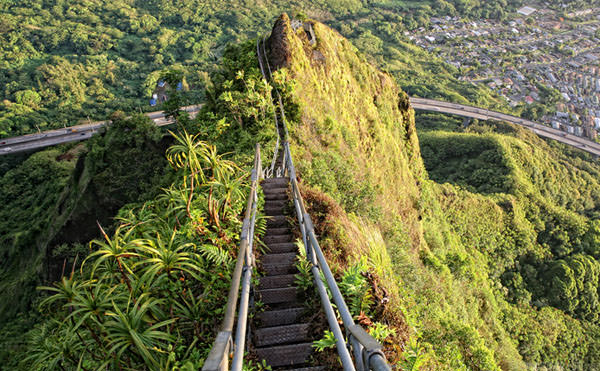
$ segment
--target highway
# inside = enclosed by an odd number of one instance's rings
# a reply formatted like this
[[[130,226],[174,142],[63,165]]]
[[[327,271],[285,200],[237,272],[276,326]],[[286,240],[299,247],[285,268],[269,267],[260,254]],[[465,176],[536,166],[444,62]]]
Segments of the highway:
[[[54,145],[84,140],[89,138],[111,122],[109,121],[99,121],[86,124],[79,125],[16,137],[0,139],[0,155],[12,154],[34,150]],[[162,111],[156,111],[145,114],[159,127],[174,123],[174,119],[167,119]],[[185,106],[181,109],[187,112],[193,117],[198,113],[201,105]]]
[[[410,97],[411,106],[416,110],[421,110],[455,115],[483,120],[494,120],[508,122],[528,128],[541,137],[555,140],[600,157],[600,145],[587,139],[531,121],[510,115],[477,107],[422,98]],[[64,143],[84,140],[89,138],[111,122],[109,121],[99,121],[75,126],[16,137],[0,139],[0,155],[18,153]],[[162,111],[157,111],[145,114],[158,126],[165,126],[173,123],[173,119],[167,119]],[[181,108],[189,113],[192,117],[196,115],[202,105],[194,105]]]
[[[421,110],[455,115],[483,120],[492,120],[508,122],[528,128],[541,137],[545,138],[552,139],[600,157],[600,144],[591,141],[585,138],[581,137],[528,120],[518,117],[498,112],[471,106],[452,103],[429,99],[410,97],[411,106],[416,110]]]

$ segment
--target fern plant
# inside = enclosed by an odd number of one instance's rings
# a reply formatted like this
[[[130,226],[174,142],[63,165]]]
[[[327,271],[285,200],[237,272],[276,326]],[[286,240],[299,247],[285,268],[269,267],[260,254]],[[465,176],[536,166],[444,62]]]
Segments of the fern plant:
[[[296,241],[296,245],[299,250],[298,258],[297,259],[295,265],[298,271],[295,275],[295,283],[300,290],[305,293],[312,292],[314,284],[313,283],[311,268],[312,268],[312,264],[308,260],[306,256],[306,252],[302,241]],[[308,297],[312,297],[309,294]]]
[[[423,353],[423,349],[419,346],[417,341],[415,338],[411,338],[405,349],[403,353],[404,359],[398,365],[399,369],[403,371],[415,371],[419,370],[424,363],[426,359]]]
[[[318,340],[317,340],[312,343],[312,347],[316,349],[318,352],[322,352],[326,349],[332,348],[336,346],[336,339],[334,335],[331,331],[327,330],[324,333],[324,337]]]
[[[375,338],[375,339],[381,343],[384,343],[387,338],[396,334],[396,331],[388,326],[380,322],[375,322],[368,330],[369,334]]]
[[[345,298],[351,312],[353,316],[357,316],[363,313],[370,315],[370,309],[374,302],[372,291],[369,283],[363,274],[367,271],[367,265],[365,259],[362,259],[355,264],[351,266],[344,271],[338,286],[339,286],[340,290]]]

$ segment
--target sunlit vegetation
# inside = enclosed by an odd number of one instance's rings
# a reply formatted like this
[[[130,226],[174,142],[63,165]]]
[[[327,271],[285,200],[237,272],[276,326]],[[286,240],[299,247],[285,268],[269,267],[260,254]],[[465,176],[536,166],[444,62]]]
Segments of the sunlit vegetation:
[[[179,120],[171,135],[152,126],[144,116],[113,115],[114,126],[85,145],[70,145],[39,152],[23,161],[2,160],[0,190],[0,320],[2,367],[9,369],[123,369],[200,368],[221,317],[239,230],[249,164],[257,141],[269,155],[275,139],[270,102],[271,87],[260,78],[252,40],[240,42],[270,29],[275,15],[291,9],[298,17],[320,19],[352,40],[352,44],[320,23],[315,25],[318,41],[315,51],[302,45],[300,35],[290,34],[291,64],[275,74],[276,85],[283,93],[291,131],[292,147],[308,208],[329,261],[357,321],[384,343],[387,357],[398,369],[520,370],[530,368],[588,369],[599,362],[598,296],[600,227],[598,217],[600,168],[583,156],[509,126],[476,124],[461,134],[460,121],[435,115],[418,115],[419,139],[405,93],[441,98],[506,110],[506,106],[487,89],[458,81],[458,71],[407,42],[403,33],[428,24],[430,16],[457,15],[502,18],[522,2],[440,1],[357,2],[352,0],[290,5],[284,1],[242,5],[233,1],[209,5],[197,0],[129,2],[6,1],[0,5],[0,83],[0,137],[106,117],[119,109],[129,113],[152,109],[146,103],[159,78],[183,82],[184,89],[163,107]],[[195,121],[177,112],[178,105],[206,102]],[[332,337],[326,335],[314,347],[328,350]],[[307,293],[311,281],[300,275]],[[382,74],[367,61],[389,71]]]
[[[116,109],[128,112],[156,110],[147,104],[159,78],[165,70],[178,66],[184,75],[185,103],[197,103],[203,99],[208,76],[229,42],[238,42],[268,31],[274,18],[285,11],[308,15],[329,24],[354,41],[357,47],[375,58],[381,66],[390,69],[409,92],[427,96],[452,96],[459,100],[461,94],[472,101],[490,101],[489,93],[458,81],[453,75],[457,71],[408,44],[402,32],[428,24],[430,16],[463,14],[475,17],[501,17],[518,3],[512,0],[489,2],[458,0],[374,2],[367,4],[356,0],[297,3],[281,0],[247,4],[230,0],[209,5],[199,0],[170,1],[158,0],[140,2],[122,1],[96,2],[81,0],[73,1],[26,0],[22,1],[4,1],[0,6],[0,85],[0,137],[72,125],[91,119],[103,120]],[[435,84],[445,88],[430,90]]]
[[[21,223],[17,229],[7,225],[6,239],[11,239],[15,247],[2,251],[9,254],[3,267],[7,277],[2,295],[12,295],[12,306],[3,308],[2,317],[12,319],[3,326],[2,343],[6,345],[0,355],[9,369],[28,369],[33,362],[36,369],[76,368],[78,364],[101,366],[107,360],[102,354],[126,354],[111,359],[109,367],[157,368],[161,365],[198,367],[206,355],[224,304],[223,292],[227,290],[229,269],[241,227],[239,215],[247,193],[247,166],[251,162],[256,138],[262,143],[265,154],[272,150],[275,131],[271,123],[272,109],[267,105],[270,88],[260,79],[252,41],[225,51],[222,68],[213,75],[206,105],[195,121],[182,114],[178,115],[178,126],[173,128],[174,136],[155,127],[142,115],[126,118],[122,115],[112,115],[113,123],[106,133],[78,146],[68,146],[38,153],[20,165],[11,164],[3,179],[7,202],[40,202],[34,196],[44,199],[43,210],[24,206],[22,219],[39,218],[41,234]],[[125,341],[118,332],[125,320],[134,322],[144,344]],[[91,316],[80,309],[81,301],[90,300],[89,295],[106,297],[102,307]],[[68,301],[56,295],[65,285],[78,287],[77,296]],[[173,321],[175,313],[192,309],[197,317]],[[56,294],[41,303],[34,286],[43,280],[45,289],[38,290],[39,295]],[[49,194],[27,192],[28,187],[53,187]],[[239,102],[235,108],[228,104],[227,96],[235,96]],[[32,324],[42,320],[42,324],[23,337]],[[19,219],[7,217],[7,222],[16,223]],[[12,197],[20,192],[27,198]],[[15,298],[20,298],[22,304],[16,305]]]
[[[177,172],[177,180],[155,199],[140,206],[122,208],[117,218],[118,228],[110,235],[99,225],[103,237],[90,243],[91,253],[78,270],[64,276],[60,282],[39,289],[51,294],[40,303],[41,310],[53,313],[52,317],[30,333],[29,355],[23,360],[36,369],[102,368],[121,369],[163,369],[178,367],[197,369],[212,339],[213,329],[218,323],[232,263],[240,222],[237,217],[244,203],[245,176],[236,165],[217,153],[214,147],[184,132],[175,136],[175,143],[167,150],[167,160]]]
[[[512,126],[475,124],[465,134],[458,119],[437,127],[445,119],[430,114],[418,141],[412,137],[415,129],[412,114],[404,110],[403,96],[386,77],[367,66],[346,43],[322,26],[315,25],[319,45],[315,49],[324,55],[324,60],[314,60],[297,36],[290,36],[292,65],[278,73],[295,84],[286,98],[291,110],[301,107],[293,126],[294,147],[302,179],[314,189],[315,195],[307,197],[318,222],[326,224],[321,233],[330,260],[342,267],[350,267],[366,255],[378,286],[384,288],[390,302],[377,318],[400,333],[396,341],[414,345],[422,368],[447,369],[518,370],[541,366],[587,369],[597,364],[598,335],[597,312],[598,267],[592,247],[596,242],[597,168],[585,155],[578,155]],[[403,362],[414,359],[404,351]],[[320,193],[333,197],[325,202]],[[327,345],[326,337],[318,346]]]

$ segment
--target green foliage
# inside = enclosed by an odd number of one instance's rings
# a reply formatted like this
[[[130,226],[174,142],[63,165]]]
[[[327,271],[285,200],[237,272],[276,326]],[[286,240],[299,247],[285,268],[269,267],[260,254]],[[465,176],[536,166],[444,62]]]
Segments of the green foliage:
[[[314,290],[313,275],[311,270],[312,266],[311,262],[307,259],[305,247],[301,241],[297,241],[296,243],[299,252],[297,261],[296,261],[295,265],[298,271],[295,275],[295,280],[294,282],[300,291],[306,294],[307,298],[311,296],[312,290]]]
[[[373,326],[369,328],[369,334],[375,338],[375,339],[381,343],[384,343],[387,338],[391,336],[396,335],[396,331],[388,326],[384,324],[379,322],[375,322]]]
[[[53,286],[39,287],[53,294],[40,302],[41,310],[51,313],[47,320],[31,332],[29,354],[23,361],[37,369],[71,368],[82,367],[96,368],[163,369],[188,365],[199,366],[213,337],[212,329],[220,317],[225,298],[220,294],[228,288],[225,278],[231,273],[232,254],[236,246],[234,238],[240,229],[238,215],[244,202],[241,197],[229,198],[228,213],[221,214],[218,220],[211,217],[211,200],[220,199],[229,192],[213,186],[212,182],[222,182],[227,175],[240,170],[231,163],[212,151],[213,147],[185,133],[175,136],[175,144],[167,150],[169,161],[180,171],[172,187],[161,196],[138,207],[130,207],[121,211],[120,224],[111,236],[100,227],[104,239],[91,241],[91,252],[77,274],[72,274]],[[41,342],[38,336],[49,331],[48,336]],[[175,212],[183,206],[187,208],[183,214]],[[174,194],[174,188],[183,191]]]
[[[0,95],[0,136],[11,136],[32,132],[38,127],[42,129],[73,125],[86,116],[103,121],[111,111],[154,110],[147,103],[160,74],[176,67],[192,89],[182,95],[180,104],[197,103],[205,97],[205,71],[215,71],[214,61],[226,53],[226,44],[246,39],[249,29],[254,35],[270,31],[271,21],[282,12],[292,9],[298,14],[327,14],[328,23],[356,42],[358,48],[368,53],[382,66],[393,72],[411,94],[460,98],[455,91],[468,98],[476,97],[492,104],[495,100],[488,91],[459,81],[452,75],[455,70],[409,44],[402,33],[426,25],[430,16],[461,15],[474,18],[491,17],[502,19],[508,11],[520,5],[521,1],[480,2],[475,0],[376,2],[368,4],[353,0],[338,1],[328,0],[315,3],[293,3],[283,0],[273,0],[263,4],[250,6],[230,0],[207,8],[200,0],[187,0],[174,3],[166,1],[92,3],[82,0],[52,3],[39,0],[27,0],[0,5],[4,16],[0,25],[0,83],[3,87]]]
[[[403,353],[404,358],[398,366],[400,370],[405,371],[418,371],[423,364],[425,360],[422,347],[421,348],[415,338],[411,338],[405,349]]]
[[[370,285],[365,276],[367,269],[366,261],[364,258],[352,266],[348,267],[343,273],[338,283],[341,292],[344,297],[347,304],[352,315],[356,317],[362,314],[370,315],[374,301]],[[376,327],[378,329],[383,331],[383,329]]]
[[[320,339],[313,342],[312,347],[316,349],[319,352],[323,352],[324,350],[334,348],[336,345],[336,340],[334,335],[331,331],[327,330],[324,333],[324,337]]]

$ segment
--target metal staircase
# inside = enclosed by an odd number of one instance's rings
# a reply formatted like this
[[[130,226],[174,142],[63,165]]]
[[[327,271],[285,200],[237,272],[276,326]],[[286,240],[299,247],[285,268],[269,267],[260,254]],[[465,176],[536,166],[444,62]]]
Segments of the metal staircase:
[[[244,354],[246,350],[246,339],[250,339],[254,353],[274,369],[301,370],[326,370],[323,366],[309,365],[313,339],[309,336],[312,323],[302,322],[304,308],[299,299],[294,277],[297,252],[293,239],[292,227],[288,222],[290,215],[285,215],[288,209],[293,209],[311,270],[314,284],[330,329],[336,340],[336,347],[343,370],[365,370],[387,371],[391,369],[383,354],[381,345],[360,326],[355,324],[317,240],[310,216],[307,212],[299,188],[288,140],[288,133],[281,95],[274,89],[273,94],[276,129],[279,134],[271,165],[263,171],[260,156],[260,148],[257,144],[252,178],[252,184],[242,229],[238,257],[232,278],[223,325],[204,364],[203,371],[242,370]],[[260,257],[260,268],[263,274],[254,295],[265,304],[266,310],[256,315],[251,326],[252,334],[247,331],[252,272],[256,267],[253,249],[254,226],[257,204],[257,188],[261,179],[265,200],[264,212],[268,217],[266,234],[263,240],[269,250]],[[264,38],[257,40],[257,53],[262,75],[268,81],[272,78]],[[233,326],[239,294],[240,305],[235,336],[233,336]],[[338,313],[344,329],[343,333],[338,318]],[[233,362],[229,368],[230,357]]]
[[[296,270],[295,263],[297,256],[297,248],[294,243],[291,227],[285,214],[285,208],[291,205],[288,195],[289,178],[285,177],[265,179],[262,184],[265,200],[264,212],[270,218],[263,241],[267,246],[268,252],[261,256],[262,273],[258,289],[258,297],[268,309],[258,314],[255,323],[254,345],[256,354],[272,367],[293,366],[306,365],[312,352],[312,340],[309,334],[311,323],[306,323],[301,320],[305,310],[298,296],[298,289],[294,283]]]

